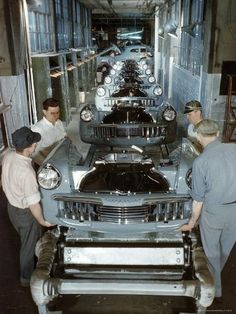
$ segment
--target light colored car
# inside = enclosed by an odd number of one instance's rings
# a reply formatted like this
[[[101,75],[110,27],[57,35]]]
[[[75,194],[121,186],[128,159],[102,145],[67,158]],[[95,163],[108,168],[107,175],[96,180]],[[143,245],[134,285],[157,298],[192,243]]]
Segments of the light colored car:
[[[214,286],[212,277],[207,267],[207,262],[198,238],[198,232],[184,233],[179,232],[180,226],[187,222],[191,214],[191,199],[189,195],[192,162],[196,155],[193,146],[187,139],[183,140],[181,157],[178,164],[173,164],[168,158],[161,159],[161,150],[157,147],[155,153],[142,150],[134,145],[127,150],[95,150],[93,145],[85,161],[69,139],[64,139],[53,151],[38,171],[38,181],[41,188],[42,202],[45,219],[57,225],[57,229],[47,232],[38,243],[36,250],[38,262],[31,279],[31,293],[39,309],[39,313],[47,313],[47,303],[60,294],[124,294],[184,296],[196,298],[196,313],[205,313],[206,308],[212,303],[214,296]]]
[[[153,53],[151,47],[144,45],[137,45],[125,46],[121,48],[118,47],[114,45],[109,48],[98,54],[97,59],[97,67],[101,64],[107,63],[112,65],[113,64],[117,61],[124,61],[129,59],[137,61],[139,61],[143,59],[153,59]]]
[[[135,67],[126,63],[126,72],[122,74],[128,77],[128,82],[110,95],[106,85],[98,87],[95,103],[82,107],[80,114],[80,134],[82,141],[92,143],[87,156],[83,158],[79,151],[68,137],[61,141],[48,156],[38,171],[37,176],[40,188],[43,212],[45,219],[58,226],[54,230],[48,231],[38,243],[36,250],[38,262],[31,279],[31,292],[41,314],[47,314],[47,303],[56,296],[66,294],[123,294],[184,296],[196,298],[196,313],[203,314],[214,299],[214,283],[207,266],[207,262],[200,243],[198,230],[194,229],[191,233],[182,233],[179,228],[188,221],[191,215],[191,198],[189,192],[191,188],[191,171],[192,163],[198,153],[192,144],[187,139],[183,139],[180,152],[173,162],[168,151],[164,155],[163,148],[174,141],[176,133],[176,112],[173,107],[163,101],[161,86],[154,84],[145,90],[130,81]]]

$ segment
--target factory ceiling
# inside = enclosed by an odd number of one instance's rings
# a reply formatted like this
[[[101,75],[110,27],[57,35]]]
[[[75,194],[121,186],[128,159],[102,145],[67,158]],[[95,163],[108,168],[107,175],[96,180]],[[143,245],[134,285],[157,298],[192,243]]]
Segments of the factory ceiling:
[[[155,7],[163,4],[166,0],[82,0],[82,2],[91,7],[92,13],[94,19],[102,19],[106,18],[111,20],[114,19],[145,19],[154,18]]]

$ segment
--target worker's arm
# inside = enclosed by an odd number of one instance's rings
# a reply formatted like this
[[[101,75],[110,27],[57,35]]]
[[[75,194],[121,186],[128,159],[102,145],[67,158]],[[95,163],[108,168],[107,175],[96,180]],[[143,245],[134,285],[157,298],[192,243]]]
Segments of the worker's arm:
[[[29,205],[30,210],[32,214],[38,222],[41,225],[45,227],[52,227],[53,225],[46,221],[43,216],[42,211],[41,205],[39,203],[35,203],[37,204]]]
[[[182,231],[191,231],[194,227],[200,216],[202,210],[203,202],[198,202],[194,200],[192,204],[192,214],[188,223],[188,224],[183,225],[180,229]]]

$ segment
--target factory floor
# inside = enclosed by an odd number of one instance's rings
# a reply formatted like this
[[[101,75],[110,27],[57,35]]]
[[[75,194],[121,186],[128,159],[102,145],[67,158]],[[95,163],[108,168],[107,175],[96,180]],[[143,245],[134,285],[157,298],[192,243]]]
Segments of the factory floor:
[[[85,314],[107,314],[111,313],[116,314],[160,314],[195,313],[194,299],[180,297],[134,296],[112,295],[114,296],[100,295],[95,296],[87,295],[76,295],[74,296],[68,296],[58,297],[49,307],[51,311],[63,311],[59,313],[68,314],[76,313]],[[18,235],[12,226],[8,218],[6,207],[6,199],[4,194],[0,188],[0,228],[1,232],[0,249],[1,254],[0,259],[0,314],[34,314],[38,313],[37,307],[32,299],[29,288],[22,288],[19,283],[19,259],[18,255],[20,244]],[[207,309],[207,313],[236,313],[236,246],[235,246],[227,263],[222,273],[223,283],[223,303],[218,303],[214,302],[212,306]],[[78,134],[79,109],[73,113],[72,120],[68,127],[68,134],[79,148],[81,153],[86,155],[89,145],[80,142]]]

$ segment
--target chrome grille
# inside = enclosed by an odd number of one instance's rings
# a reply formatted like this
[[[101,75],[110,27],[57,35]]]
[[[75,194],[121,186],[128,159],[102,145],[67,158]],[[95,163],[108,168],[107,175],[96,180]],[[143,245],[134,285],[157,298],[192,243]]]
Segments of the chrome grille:
[[[112,108],[115,105],[122,102],[127,102],[131,104],[133,103],[137,103],[137,102],[142,104],[142,106],[150,108],[151,107],[155,107],[155,98],[147,97],[111,97],[109,98],[105,98],[104,101],[104,106]]]
[[[156,137],[165,136],[166,132],[166,128],[165,127],[153,126],[131,125],[133,126],[121,125],[99,125],[93,127],[94,132],[94,136],[97,138],[109,138],[114,137],[112,138],[121,137],[141,137],[145,138]]]
[[[64,201],[60,200],[58,203],[58,214],[59,218],[69,219],[76,220],[81,222],[86,221],[99,221],[117,223],[123,223],[152,222],[157,221],[167,222],[172,220],[189,218],[188,217],[189,212],[185,208],[185,201],[161,202],[156,204],[150,205],[139,206],[129,207],[119,207],[105,206],[72,201]]]
[[[149,207],[148,206],[142,207],[119,208],[107,207],[102,206],[98,206],[97,211],[98,217],[100,221],[114,222],[118,223],[122,223],[143,222],[148,221],[151,217],[151,212]]]

